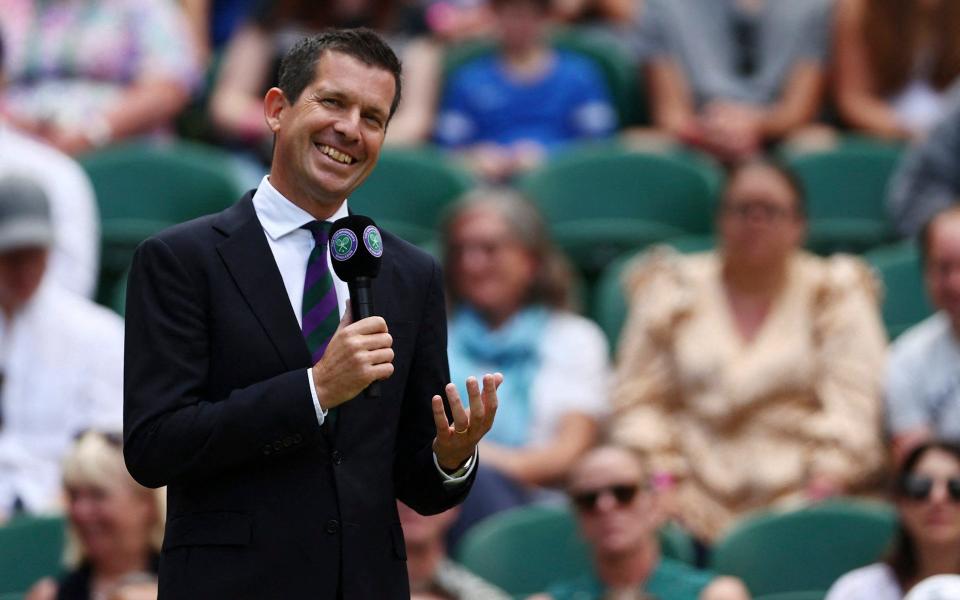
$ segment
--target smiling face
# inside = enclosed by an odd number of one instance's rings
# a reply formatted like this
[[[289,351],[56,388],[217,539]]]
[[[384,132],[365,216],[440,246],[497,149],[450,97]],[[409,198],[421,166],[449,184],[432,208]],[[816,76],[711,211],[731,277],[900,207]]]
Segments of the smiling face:
[[[918,544],[938,546],[948,545],[955,546],[960,544],[960,498],[953,499],[949,488],[951,479],[955,480],[953,486],[960,491],[960,460],[952,454],[939,448],[932,448],[924,453],[910,473],[914,484],[911,488],[927,493],[915,493],[914,497],[901,493],[897,503],[904,526]]]
[[[453,222],[450,231],[450,251],[448,267],[452,272],[451,283],[455,289],[456,295],[496,325],[510,317],[525,304],[538,263],[532,252],[526,247],[515,230],[503,215],[493,208],[480,206],[466,211]]]
[[[388,70],[368,65],[345,53],[327,49],[316,63],[316,76],[292,105],[279,88],[272,88],[265,97],[265,110],[268,124],[275,135],[275,148],[270,177],[271,184],[284,196],[319,219],[327,218],[335,212],[345,198],[365,180],[376,164],[384,138],[395,91],[395,78]]]

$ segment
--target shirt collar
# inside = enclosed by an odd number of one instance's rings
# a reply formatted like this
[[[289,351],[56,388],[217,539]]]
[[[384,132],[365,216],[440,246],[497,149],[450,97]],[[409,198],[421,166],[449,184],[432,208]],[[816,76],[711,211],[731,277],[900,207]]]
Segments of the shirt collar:
[[[299,229],[304,225],[315,220],[313,216],[286,198],[273,187],[267,174],[261,181],[254,195],[252,200],[256,214],[268,236],[275,241]],[[327,221],[332,222],[349,214],[346,198],[337,210]]]

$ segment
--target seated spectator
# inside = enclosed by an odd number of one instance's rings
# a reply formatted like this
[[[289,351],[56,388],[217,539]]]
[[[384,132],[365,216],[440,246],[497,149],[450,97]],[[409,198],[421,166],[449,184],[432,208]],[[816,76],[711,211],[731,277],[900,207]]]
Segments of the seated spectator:
[[[920,241],[928,293],[938,312],[906,332],[894,343],[887,371],[886,394],[888,428],[893,440],[894,457],[899,460],[914,446],[933,437],[960,441],[960,205],[954,205],[935,216],[922,230]]]
[[[798,133],[818,116],[825,79],[824,61],[828,48],[830,2],[826,0],[647,0],[640,22],[641,57],[647,61],[647,78],[654,124],[676,138],[709,152],[725,162],[736,162],[760,152],[765,145]]]
[[[533,501],[541,487],[561,483],[575,459],[594,442],[607,403],[608,347],[599,326],[569,311],[571,287],[569,268],[548,239],[544,223],[532,204],[508,190],[478,190],[467,196],[451,213],[443,230],[448,297],[451,302],[448,353],[453,382],[490,372],[503,372],[505,379],[498,392],[499,404],[496,421],[480,446],[481,460],[477,477],[454,532],[454,538],[473,522],[497,511]]]
[[[840,578],[829,590],[825,600],[901,600],[916,584],[929,577],[942,574],[960,574],[960,447],[952,443],[929,441],[911,449],[897,475],[893,494],[900,522],[895,544],[886,560],[853,571]]]
[[[405,540],[407,565],[412,600],[507,600],[511,597],[505,592],[488,583],[450,559],[447,554],[445,534],[456,518],[459,509],[455,508],[436,515],[424,516],[398,501],[397,506]]]
[[[0,110],[0,176],[17,174],[31,178],[42,187],[49,200],[54,231],[54,244],[50,256],[49,277],[68,290],[88,298],[94,297],[99,267],[99,225],[96,202],[90,181],[78,164],[55,149],[20,132],[8,122]],[[0,37],[0,97],[3,92],[4,75],[2,69],[4,52],[2,37]]]
[[[574,507],[580,532],[590,546],[593,555],[594,573],[589,576],[552,585],[541,599],[568,600],[610,598],[632,599],[654,597],[660,600],[733,600],[750,598],[749,593],[738,579],[727,577],[716,578],[710,573],[698,570],[683,563],[661,556],[656,530],[665,520],[659,497],[650,487],[650,480],[636,455],[624,447],[604,446],[592,450],[577,462],[570,475],[567,492]]]
[[[120,435],[90,431],[83,434],[77,441],[66,458],[63,469],[63,481],[67,499],[68,537],[65,560],[69,570],[57,579],[45,578],[33,586],[26,600],[136,600],[157,597],[156,576],[163,533],[165,506],[163,490],[148,489],[135,482],[126,469],[122,454]]]
[[[538,165],[552,152],[573,141],[608,137],[616,127],[616,115],[606,81],[596,65],[586,57],[552,49],[547,37],[550,0],[493,0],[492,4],[500,34],[498,51],[465,64],[450,74],[441,98],[435,133],[437,143],[459,153],[473,171],[486,180],[499,183]]]
[[[902,139],[922,137],[942,113],[945,91],[960,72],[960,4],[947,0],[840,0],[837,12],[835,94],[840,115],[847,124],[868,134],[885,138]]]
[[[901,161],[888,186],[887,208],[894,228],[903,236],[915,236],[925,223],[941,210],[955,203],[960,196],[960,82],[951,87],[945,102],[944,115],[932,128],[928,137],[911,148]]]
[[[128,137],[152,133],[167,127],[187,102],[198,77],[197,61],[188,24],[178,4],[164,0],[86,0],[71,2],[37,2],[30,0],[6,0],[0,26],[6,47],[4,71],[8,82],[0,108],[19,129],[39,137],[72,156]]]
[[[116,314],[64,289],[45,277],[54,234],[49,203],[40,186],[21,177],[0,178],[0,364],[0,523],[18,510],[36,513],[54,510],[59,506],[60,464],[76,432],[92,427],[119,430],[122,424],[123,323]]]
[[[717,215],[719,250],[684,256],[665,249],[651,251],[628,270],[626,282],[631,311],[621,339],[615,384],[611,396],[614,407],[612,438],[641,452],[648,471],[675,480],[677,517],[702,543],[712,543],[748,511],[858,491],[878,470],[884,458],[881,441],[881,381],[886,342],[878,311],[877,283],[865,263],[848,255],[822,259],[800,250],[805,231],[804,196],[794,176],[772,162],[754,161],[737,168],[728,180]]]

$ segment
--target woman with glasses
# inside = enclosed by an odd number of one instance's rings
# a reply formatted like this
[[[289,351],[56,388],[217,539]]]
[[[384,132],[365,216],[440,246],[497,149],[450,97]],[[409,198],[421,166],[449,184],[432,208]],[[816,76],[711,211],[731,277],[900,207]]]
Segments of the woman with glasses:
[[[828,592],[826,600],[899,600],[921,581],[935,575],[960,574],[960,446],[954,443],[931,441],[917,447],[908,454],[896,478],[893,494],[900,522],[899,530],[891,552],[885,560],[853,571],[840,578]]]
[[[616,380],[611,398],[614,405],[613,440],[639,450],[649,470],[675,482],[676,515],[705,545],[714,542],[740,516],[755,509],[806,502],[860,489],[880,467],[883,457],[880,432],[880,388],[886,341],[878,313],[877,284],[863,261],[846,256],[819,258],[800,250],[806,226],[802,190],[794,176],[772,162],[752,161],[732,171],[717,215],[718,250],[684,257],[668,250],[655,250],[638,260],[625,279],[631,307],[618,352]]]
[[[27,600],[143,600],[157,596],[156,576],[164,526],[165,507],[163,491],[145,488],[134,481],[125,467],[119,434],[89,431],[80,436],[64,462],[63,475],[68,526],[64,561],[69,570],[56,580],[44,579],[37,583],[27,596]]]
[[[448,351],[452,382],[489,372],[503,372],[496,422],[481,444],[480,470],[452,537],[483,516],[535,500],[544,488],[561,483],[575,459],[594,443],[601,418],[606,414],[609,370],[608,347],[600,328],[571,311],[572,282],[569,267],[548,238],[546,226],[534,206],[515,192],[503,189],[483,189],[472,192],[450,211],[443,230],[444,258],[448,297],[451,302]]]
[[[540,599],[569,600],[604,598],[630,600],[653,598],[660,600],[735,600],[748,598],[749,594],[739,580],[728,577],[719,578],[680,562],[661,556],[657,530],[665,519],[659,496],[651,487],[640,460],[634,453],[624,447],[602,446],[587,453],[573,468],[567,486],[567,493],[573,507],[581,535],[588,543],[592,554],[594,570],[592,574],[553,584]]]

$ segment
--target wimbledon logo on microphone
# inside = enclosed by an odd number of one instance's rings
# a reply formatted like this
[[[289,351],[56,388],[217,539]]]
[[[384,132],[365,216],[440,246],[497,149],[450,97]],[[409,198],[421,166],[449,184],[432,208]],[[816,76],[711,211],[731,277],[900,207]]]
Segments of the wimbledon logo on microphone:
[[[331,238],[332,250],[332,257],[339,261],[345,261],[351,258],[355,253],[358,247],[358,240],[356,234],[348,228],[341,228],[335,232]]]
[[[383,249],[382,241],[379,230],[373,225],[368,225],[363,232],[363,237],[364,243],[367,249],[374,257],[378,258],[382,257]]]

